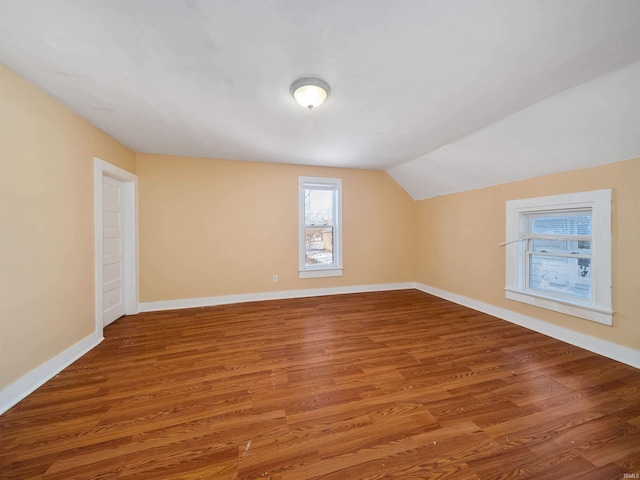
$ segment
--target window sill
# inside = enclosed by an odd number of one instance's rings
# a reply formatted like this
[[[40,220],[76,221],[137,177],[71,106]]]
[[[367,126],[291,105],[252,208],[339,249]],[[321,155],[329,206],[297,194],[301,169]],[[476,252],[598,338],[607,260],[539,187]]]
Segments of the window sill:
[[[326,277],[343,276],[343,267],[331,267],[329,268],[319,268],[313,269],[299,270],[299,278],[317,278]]]
[[[561,313],[581,318],[609,326],[612,326],[614,311],[565,301],[554,298],[523,291],[505,288],[505,297],[508,299],[551,310]]]

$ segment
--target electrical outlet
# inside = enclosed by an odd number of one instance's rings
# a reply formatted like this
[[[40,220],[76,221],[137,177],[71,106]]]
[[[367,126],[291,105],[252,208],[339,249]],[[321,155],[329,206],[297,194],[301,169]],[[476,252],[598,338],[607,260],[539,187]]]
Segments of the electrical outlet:
[[[274,274],[273,276],[273,280],[274,284],[276,281],[277,283],[279,279],[277,274]]]

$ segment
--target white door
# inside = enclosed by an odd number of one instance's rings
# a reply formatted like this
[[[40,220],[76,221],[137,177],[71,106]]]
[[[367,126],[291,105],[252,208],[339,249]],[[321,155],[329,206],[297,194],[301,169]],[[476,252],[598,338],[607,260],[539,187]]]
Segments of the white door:
[[[124,187],[123,182],[103,175],[103,200],[102,204],[103,214],[103,325],[106,326],[125,314],[124,281],[124,269],[123,200]]]

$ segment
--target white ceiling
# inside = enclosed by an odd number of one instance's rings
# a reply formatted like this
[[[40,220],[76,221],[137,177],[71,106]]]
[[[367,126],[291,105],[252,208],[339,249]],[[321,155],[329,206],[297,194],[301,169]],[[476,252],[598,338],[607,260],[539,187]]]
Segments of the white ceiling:
[[[301,164],[384,169],[417,200],[548,173],[640,157],[640,0],[81,0],[0,0],[0,61],[57,98],[98,127],[137,152]],[[289,85],[301,76],[318,76],[331,84],[332,94],[324,105],[310,112],[297,105],[289,93]]]

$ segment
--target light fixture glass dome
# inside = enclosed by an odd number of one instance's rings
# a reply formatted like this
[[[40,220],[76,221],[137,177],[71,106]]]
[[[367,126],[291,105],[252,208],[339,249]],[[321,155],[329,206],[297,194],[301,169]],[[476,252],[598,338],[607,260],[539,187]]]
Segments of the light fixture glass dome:
[[[310,110],[322,104],[328,96],[330,92],[330,88],[328,84],[322,80],[314,78],[302,78],[297,80],[291,84],[290,91],[292,95],[300,105],[305,107]]]

